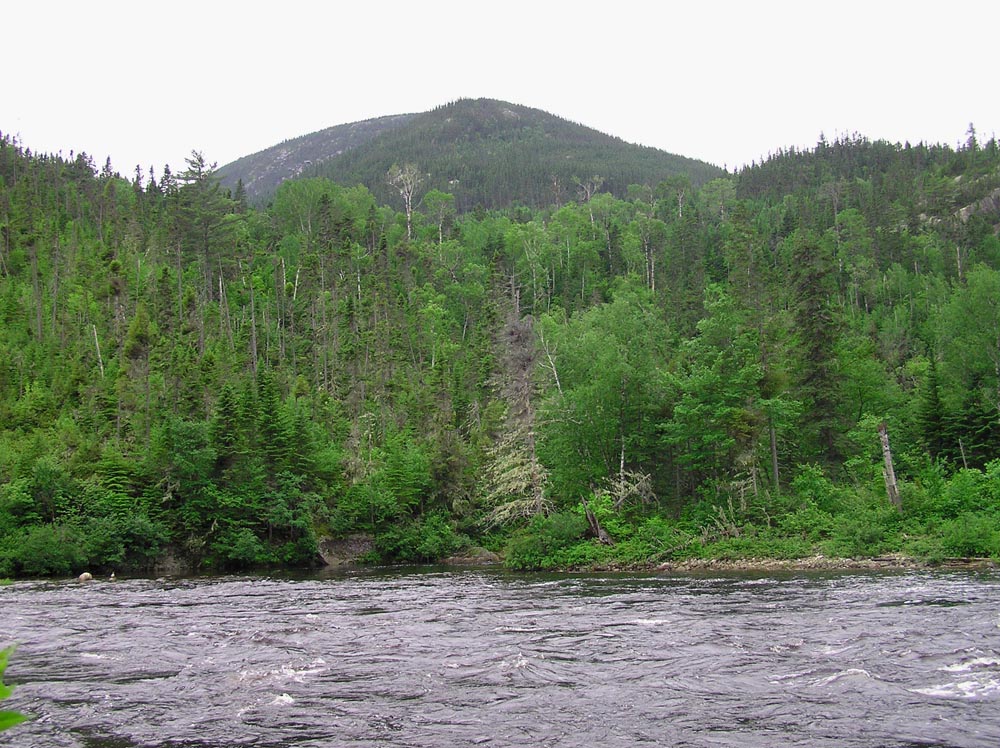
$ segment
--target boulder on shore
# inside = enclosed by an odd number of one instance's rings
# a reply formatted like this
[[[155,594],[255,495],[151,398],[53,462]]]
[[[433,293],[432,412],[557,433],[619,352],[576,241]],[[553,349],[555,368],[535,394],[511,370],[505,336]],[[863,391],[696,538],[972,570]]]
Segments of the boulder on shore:
[[[375,545],[373,536],[364,534],[355,534],[342,538],[323,538],[318,542],[319,554],[327,566],[338,566],[354,564],[362,561],[374,551]]]

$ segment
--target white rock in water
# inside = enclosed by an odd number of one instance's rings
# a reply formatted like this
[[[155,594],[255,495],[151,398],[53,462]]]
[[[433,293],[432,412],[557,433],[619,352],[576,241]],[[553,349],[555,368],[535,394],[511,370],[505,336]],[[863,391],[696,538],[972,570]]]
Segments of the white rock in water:
[[[92,581],[93,577],[91,573],[87,572],[83,572],[85,573],[80,574],[78,578],[78,582],[85,582]]]

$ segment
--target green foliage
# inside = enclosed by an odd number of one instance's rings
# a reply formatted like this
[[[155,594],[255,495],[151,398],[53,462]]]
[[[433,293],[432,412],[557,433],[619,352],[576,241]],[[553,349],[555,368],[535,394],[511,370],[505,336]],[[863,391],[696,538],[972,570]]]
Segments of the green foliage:
[[[804,538],[793,536],[784,536],[765,530],[761,530],[736,537],[726,538],[705,544],[698,549],[698,554],[704,558],[728,560],[757,559],[801,559],[814,553],[814,546]]]
[[[651,561],[663,561],[686,557],[698,543],[698,538],[687,529],[660,516],[653,516],[645,519],[636,527],[629,527],[628,533],[621,528],[614,534],[615,544],[609,551],[613,556],[614,562],[628,566],[647,564]],[[591,547],[599,547],[592,544],[587,544]]]
[[[422,165],[409,217],[381,205],[395,196],[318,177],[285,181],[269,207],[255,210],[226,195],[206,158],[194,152],[183,172],[132,184],[80,157],[37,156],[0,134],[0,575],[67,575],[81,568],[149,569],[169,553],[200,569],[312,564],[320,535],[362,532],[376,536],[383,559],[420,560],[446,556],[469,536],[502,531],[512,567],[638,564],[699,554],[793,556],[807,551],[856,555],[902,550],[942,559],[954,553],[994,553],[990,522],[1000,512],[999,245],[993,192],[1000,186],[1000,150],[842,140],[806,152],[786,151],[733,175],[696,171],[677,176],[675,167],[527,109],[476,100],[412,119],[414,143],[400,133],[338,164],[376,175],[383,191],[387,166],[401,157]],[[889,423],[903,510],[887,506],[875,424]],[[585,497],[614,546],[588,538],[580,498]],[[502,211],[467,210],[471,202],[523,206]],[[390,142],[401,147],[384,162],[374,157]]]
[[[1000,557],[1000,517],[996,514],[981,514],[969,512],[964,512],[958,516],[943,523],[940,528],[941,546],[946,555],[954,557]]]
[[[957,473],[947,482],[935,508],[935,515],[946,518],[954,518],[966,513],[980,509],[982,502],[985,477],[979,470],[962,470]]]
[[[779,517],[778,526],[782,532],[790,537],[796,537],[813,543],[828,538],[834,530],[834,516],[819,508],[818,504],[811,498],[805,498],[794,511]]]
[[[393,198],[385,183],[386,168],[394,162],[414,162],[430,173],[427,188],[453,192],[458,209],[501,208],[516,204],[542,206],[572,198],[573,180],[600,174],[605,176],[606,187],[623,198],[630,183],[655,184],[672,175],[689,174],[697,184],[722,175],[721,169],[703,162],[634,145],[531,108],[489,99],[463,99],[421,114],[396,116],[339,126],[298,138],[224,167],[226,182],[234,186],[240,178],[257,200],[264,201],[276,185],[271,173],[295,176],[304,168],[347,185],[364,184],[385,204]],[[341,143],[335,156],[327,143]],[[299,154],[299,160],[289,158],[289,151]]]
[[[505,565],[512,569],[527,570],[565,566],[570,558],[565,553],[581,540],[588,528],[586,520],[576,511],[554,513],[546,517],[536,517],[522,530],[513,535],[508,542],[504,555]]]
[[[3,677],[10,655],[13,651],[13,646],[0,651],[0,700],[9,698],[13,690],[13,687],[3,684]],[[17,712],[6,710],[0,710],[0,731],[6,730],[28,719],[24,715]]]
[[[652,294],[629,278],[615,290],[613,300],[563,321],[548,315],[541,321],[541,335],[546,350],[544,362],[561,384],[544,403],[540,455],[550,467],[555,493],[567,503],[618,473],[623,458],[631,465],[645,460],[656,431],[650,415],[660,407],[657,365],[666,358],[669,335],[668,327],[655,310]]]
[[[244,568],[262,565],[271,560],[264,545],[249,527],[239,527],[223,531],[213,542],[212,551],[216,559],[224,568]]]
[[[468,545],[468,539],[457,534],[447,516],[439,511],[405,524],[392,526],[376,537],[375,550],[382,561],[410,563],[437,561],[452,555]]]
[[[0,542],[0,568],[9,569],[15,574],[32,577],[45,576],[65,576],[73,574],[83,567],[87,559],[82,546],[84,542],[78,529],[70,525],[41,524],[28,527],[7,535]]]
[[[792,482],[792,493],[803,501],[811,503],[819,510],[829,514],[834,514],[842,512],[850,500],[851,492],[847,489],[833,483],[825,474],[822,468],[813,464],[808,465],[800,465],[798,473]]]
[[[854,557],[876,556],[898,550],[901,519],[898,512],[886,505],[866,505],[861,503],[849,512],[838,514],[834,521],[830,539],[821,543],[827,555],[831,556]]]

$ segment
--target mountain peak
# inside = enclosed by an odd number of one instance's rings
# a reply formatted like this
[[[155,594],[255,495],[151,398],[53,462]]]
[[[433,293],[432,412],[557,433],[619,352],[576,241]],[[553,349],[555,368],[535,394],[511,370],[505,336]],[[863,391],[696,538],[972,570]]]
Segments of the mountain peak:
[[[723,174],[723,170],[704,162],[637,145],[537,109],[489,98],[462,98],[422,113],[394,115],[340,125],[295,138],[223,166],[218,173],[224,184],[233,186],[241,178],[250,199],[264,202],[283,180],[303,176],[323,176],[345,185],[363,184],[384,202],[392,198],[384,175],[393,163],[414,163],[425,176],[424,187],[453,193],[460,211],[475,207],[502,208],[517,203],[538,206],[566,199],[577,181],[601,175],[605,190],[623,196],[629,184],[654,184],[682,172],[696,185]]]

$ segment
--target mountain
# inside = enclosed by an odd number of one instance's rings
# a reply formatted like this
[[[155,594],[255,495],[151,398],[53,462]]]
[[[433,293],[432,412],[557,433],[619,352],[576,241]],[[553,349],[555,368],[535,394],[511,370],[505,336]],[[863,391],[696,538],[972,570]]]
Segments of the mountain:
[[[300,137],[223,166],[217,173],[224,185],[234,187],[241,179],[251,202],[266,202],[281,181],[296,176],[323,176],[345,185],[363,184],[385,203],[396,197],[387,184],[386,173],[393,164],[414,163],[423,176],[422,190],[436,189],[453,194],[460,212],[476,207],[499,208],[520,204],[536,207],[561,202],[574,195],[577,184],[601,177],[601,189],[622,198],[630,184],[656,185],[668,178],[684,175],[696,186],[726,173],[714,165],[625,141],[534,108],[488,99],[463,99],[423,113],[391,116],[335,127]]]
[[[335,126],[310,134],[291,139],[251,155],[240,158],[218,169],[217,175],[226,186],[234,187],[241,178],[248,196],[252,200],[265,199],[273,193],[281,182],[301,175],[315,164],[334,158],[410,121],[415,115],[403,114],[377,118]]]

